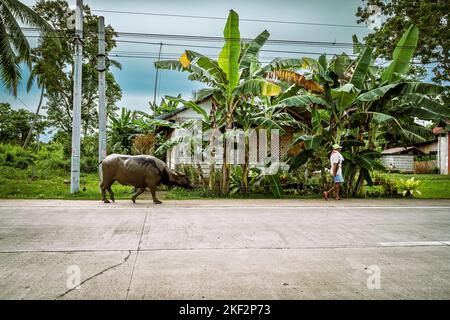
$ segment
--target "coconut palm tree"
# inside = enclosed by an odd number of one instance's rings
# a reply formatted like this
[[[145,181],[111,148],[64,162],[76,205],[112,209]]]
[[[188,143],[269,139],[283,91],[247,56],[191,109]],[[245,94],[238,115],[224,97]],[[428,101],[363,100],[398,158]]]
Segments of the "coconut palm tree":
[[[40,49],[36,48],[32,50],[31,58],[32,64],[29,77],[27,81],[27,91],[28,93],[36,82],[37,87],[41,89],[38,105],[28,134],[22,148],[26,148],[32,135],[32,132],[38,119],[40,110],[46,90],[50,83],[55,81],[56,78],[64,75],[64,71],[60,69],[57,65],[51,63],[51,59],[48,59],[47,53],[52,51],[52,54],[58,53],[60,47],[51,43],[52,45],[44,49]]]
[[[6,88],[15,96],[17,95],[17,87],[21,77],[20,63],[25,62],[30,68],[32,62],[30,46],[21,28],[20,23],[33,27],[48,31],[52,30],[51,26],[35,12],[30,8],[18,0],[0,0],[0,78]]]

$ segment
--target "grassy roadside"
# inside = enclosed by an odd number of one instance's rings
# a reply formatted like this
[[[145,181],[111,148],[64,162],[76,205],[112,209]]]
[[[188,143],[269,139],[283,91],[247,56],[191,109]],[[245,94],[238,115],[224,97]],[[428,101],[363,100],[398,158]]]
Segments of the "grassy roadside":
[[[392,180],[407,179],[414,177],[415,180],[420,180],[421,183],[418,189],[422,194],[414,197],[421,199],[450,199],[450,175],[428,174],[411,174],[389,173],[383,173],[382,176],[387,177]],[[383,192],[383,186],[375,186],[371,187],[365,186],[364,189],[365,191],[376,190]]]
[[[31,168],[23,170],[9,167],[0,166],[0,198],[17,199],[65,199],[100,200],[98,182],[98,178],[96,174],[82,174],[80,186],[81,191],[77,194],[70,194],[70,185],[68,182],[70,178],[70,173],[60,170],[53,170],[37,171],[36,175],[37,179],[32,179],[32,172]],[[414,176],[417,179],[422,181],[421,185],[418,189],[423,193],[416,198],[427,199],[450,199],[450,176],[429,174],[425,175],[399,174],[389,174],[389,178],[394,179],[408,179]],[[162,199],[182,200],[187,199],[209,199],[218,197],[201,189],[187,190],[177,188],[168,190],[163,186],[157,195]],[[130,199],[133,188],[116,183],[112,186],[116,199]],[[248,198],[257,199],[272,198],[271,194],[253,194],[249,195],[236,194],[225,197],[235,199]],[[282,198],[294,199],[303,198],[319,198],[320,194],[306,197],[291,195],[287,195]],[[378,190],[382,195],[383,187],[379,185],[371,187],[365,186],[364,191],[371,191]],[[148,192],[140,197],[144,198],[149,198]]]
[[[70,180],[70,173],[64,172],[59,170],[45,171],[39,171],[36,173],[37,179],[32,179],[32,173],[31,169],[21,170],[8,167],[0,167],[0,198],[35,199],[72,199],[95,200],[100,199],[99,189],[98,176],[94,174],[81,174],[80,181],[80,192],[76,194],[70,194],[70,183],[66,183]],[[115,184],[113,190],[117,199],[130,199],[132,188]]]

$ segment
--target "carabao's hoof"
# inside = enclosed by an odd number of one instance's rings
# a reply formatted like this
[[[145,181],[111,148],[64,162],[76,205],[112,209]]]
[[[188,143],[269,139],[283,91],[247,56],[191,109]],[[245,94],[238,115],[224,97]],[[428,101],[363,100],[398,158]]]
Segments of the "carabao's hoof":
[[[152,202],[155,204],[161,204],[162,202],[158,200]]]
[[[135,203],[136,203],[135,199],[136,200],[135,198],[131,198],[132,202]]]
[[[105,203],[110,203],[110,201],[106,199],[102,201]]]

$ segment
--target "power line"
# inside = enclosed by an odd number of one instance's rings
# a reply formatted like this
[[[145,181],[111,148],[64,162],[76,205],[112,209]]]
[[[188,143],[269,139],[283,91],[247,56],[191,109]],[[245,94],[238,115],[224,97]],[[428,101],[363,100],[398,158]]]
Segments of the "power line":
[[[126,32],[115,32],[118,37],[137,38],[148,38],[165,39],[178,40],[193,41],[216,42],[222,42],[226,40],[233,41],[252,41],[252,38],[229,38],[213,36],[188,35],[172,34],[154,34],[148,33]],[[354,43],[322,41],[298,40],[274,39],[268,39],[266,42],[267,45],[287,45],[320,46],[343,47],[353,47]]]
[[[183,47],[201,48],[214,49],[220,49],[223,47],[214,46],[200,45],[190,44],[174,43],[162,42],[164,46]],[[284,53],[295,54],[310,54],[321,55],[327,52],[319,52],[303,51],[281,50],[261,49],[260,52]],[[161,42],[136,41],[132,40],[127,40],[113,39],[118,43],[146,44],[153,45],[157,45],[159,46]],[[26,35],[26,37],[33,38],[40,38],[40,36]],[[357,55],[346,53],[347,55],[356,57]],[[329,46],[322,46],[325,48],[329,48]],[[339,49],[337,46],[333,48]],[[337,54],[336,52],[331,54]],[[58,37],[61,38],[63,37]]]
[[[97,9],[92,9],[91,12],[99,12],[121,14],[140,15],[171,17],[183,18],[198,19],[221,20],[227,20],[227,18],[214,16],[187,15],[179,14],[170,14],[162,13],[144,12],[124,11]],[[342,24],[320,23],[315,22],[293,21],[273,20],[263,19],[259,19],[239,18],[239,21],[251,22],[266,23],[286,24],[303,25],[330,27],[358,28],[364,29],[368,28],[366,26],[354,25]]]
[[[211,36],[192,35],[172,34],[163,34],[132,32],[128,32],[114,31],[111,35],[116,37],[115,41],[125,41],[123,40],[117,40],[117,37],[132,38],[143,38],[162,39],[179,40],[205,42],[222,42],[226,40],[231,41],[244,41],[249,42],[255,40],[252,38],[234,38]],[[264,43],[267,45],[281,45],[285,46],[289,45],[296,46],[313,46],[335,48],[353,48],[356,44],[352,42],[320,41],[302,40],[273,39],[269,39]],[[96,32],[85,32],[84,37],[92,36],[96,36]],[[21,28],[25,31],[38,31],[41,29],[35,28]],[[415,46],[395,46],[399,48],[415,48]],[[365,47],[367,45],[360,43],[357,44],[361,47]],[[55,30],[61,32],[66,32],[66,30]],[[156,43],[153,43],[159,45],[160,41]]]
[[[161,43],[165,46],[180,47],[206,48],[207,49],[221,49],[221,47],[216,46],[200,45],[176,43],[158,42],[139,41],[114,39],[116,42],[121,43],[144,44],[155,45],[160,45]],[[260,52],[280,53],[291,54],[319,55],[325,54],[326,55],[339,55],[340,53],[315,52],[311,51],[301,51],[283,50],[279,50],[261,49]],[[344,52],[348,57],[358,57],[358,55]],[[26,35],[26,37],[33,38],[40,38],[40,36]],[[140,58],[135,56],[124,56],[126,55],[118,56],[115,57],[121,57]],[[379,65],[380,66],[385,65],[391,61],[387,61]],[[425,66],[423,67],[430,68],[434,68],[434,66]],[[153,57],[146,56],[145,58],[153,59]],[[147,54],[150,52],[139,52],[143,54]],[[429,63],[438,63],[438,61],[432,61]],[[175,56],[171,58],[177,58],[178,60],[179,56]],[[423,65],[420,63],[412,63],[418,65]],[[63,38],[62,36],[57,38]],[[129,51],[124,53],[130,53]],[[271,62],[270,60],[265,62]],[[279,58],[275,57],[273,58]]]
[[[108,54],[108,57],[121,58],[132,58],[143,59],[158,60],[158,56],[157,54],[153,55],[141,55],[127,54],[123,54],[111,53],[113,54]],[[179,56],[180,55],[173,55],[162,56],[163,58],[170,59],[174,59],[178,60]],[[270,60],[260,60],[261,63],[269,63],[272,61]],[[215,55],[217,56],[213,56],[211,57],[216,58],[219,56]]]
[[[248,42],[253,40],[253,38],[234,38],[211,36],[192,35],[172,34],[141,33],[137,32],[126,32],[116,31],[112,34],[117,37],[132,38],[143,38],[164,39],[209,42],[222,42],[226,40],[233,41],[246,41]],[[353,47],[354,43],[347,42],[325,41],[298,40],[276,39],[268,39],[266,42],[267,45],[295,45],[312,46],[335,47]],[[37,28],[30,28],[22,28],[23,31],[28,31],[35,32],[41,30]],[[96,32],[89,33],[85,31],[84,36],[96,36]],[[66,32],[66,30],[55,30],[58,32]],[[360,46],[364,46],[364,44],[359,44]]]
[[[29,110],[29,111],[34,113],[34,111],[30,110],[32,109],[28,107],[19,96],[16,96],[16,98],[24,105],[22,106],[26,106],[24,107]]]
[[[302,51],[280,50],[261,49],[260,52],[282,53],[295,54],[312,54],[317,55],[326,54],[326,52],[320,52]],[[165,43],[164,41],[163,45],[165,46],[182,47],[205,48],[210,49],[222,49],[222,47],[215,46],[197,45],[188,44],[174,43]],[[143,44],[158,45],[161,43],[157,42],[144,42],[140,41],[124,40],[116,40],[116,42],[123,43]],[[356,57],[358,55],[350,54],[346,53],[347,55]]]

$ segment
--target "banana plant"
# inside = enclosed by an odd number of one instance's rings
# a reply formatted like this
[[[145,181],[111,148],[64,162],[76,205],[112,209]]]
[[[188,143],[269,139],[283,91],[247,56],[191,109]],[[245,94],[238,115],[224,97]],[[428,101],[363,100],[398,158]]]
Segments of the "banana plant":
[[[110,139],[110,143],[114,152],[120,152],[131,153],[132,141],[134,137],[138,132],[137,128],[134,123],[133,120],[134,113],[132,111],[122,107],[121,112],[119,117],[115,116],[110,116],[109,118],[111,122],[110,133],[109,137]]]
[[[383,169],[376,159],[381,155],[377,150],[376,137],[380,137],[380,132],[386,132],[385,138],[394,133],[409,141],[424,141],[423,135],[428,129],[415,123],[415,117],[425,120],[432,120],[437,123],[450,116],[449,108],[439,103],[438,97],[446,88],[437,85],[408,80],[407,75],[412,53],[417,43],[417,27],[410,26],[399,42],[394,52],[393,61],[384,71],[373,65],[372,49],[355,43],[359,53],[358,58],[353,60],[344,54],[333,57],[328,63],[323,55],[317,62],[310,65],[319,65],[323,68],[316,68],[316,79],[320,79],[324,91],[320,95],[309,92],[281,100],[279,104],[302,106],[310,113],[311,119],[305,134],[297,138],[295,143],[301,143],[302,148],[291,160],[291,166],[296,167],[306,162],[319,150],[334,143],[344,144],[344,172],[350,193],[354,194],[358,193],[364,180],[369,184],[373,183],[369,173],[374,169]]]
[[[234,112],[244,96],[276,96],[281,92],[281,88],[260,76],[250,75],[247,70],[251,68],[252,62],[269,36],[269,33],[265,30],[252,41],[248,44],[241,46],[241,42],[239,28],[239,15],[231,9],[223,32],[224,36],[225,42],[217,60],[212,59],[204,55],[190,50],[186,50],[178,61],[163,61],[155,63],[156,68],[172,69],[189,72],[189,79],[199,81],[207,84],[216,90],[215,94],[218,100],[224,103],[218,107],[224,110],[223,114],[225,125],[225,129],[232,129]],[[229,164],[224,160],[223,169],[222,192],[227,193],[229,189]],[[224,156],[226,153],[226,148],[224,148]]]

